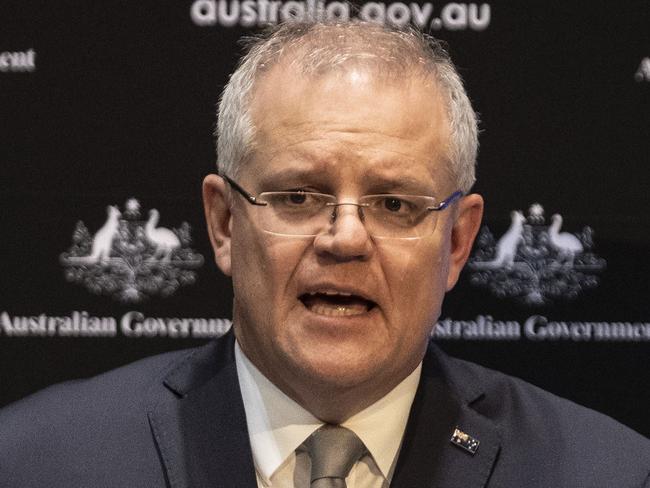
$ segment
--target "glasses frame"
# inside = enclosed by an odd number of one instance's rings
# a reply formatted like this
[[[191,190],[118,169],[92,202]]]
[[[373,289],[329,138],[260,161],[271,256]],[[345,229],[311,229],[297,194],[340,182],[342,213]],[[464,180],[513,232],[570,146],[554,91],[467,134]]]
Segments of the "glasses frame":
[[[238,183],[226,175],[218,175],[222,178],[235,190],[244,197],[247,202],[256,206],[267,206],[269,202],[258,201],[259,196],[257,197],[247,191]],[[437,206],[426,207],[426,210],[438,212],[444,210],[457,200],[463,196],[463,192],[461,190],[457,190],[441,201]],[[335,207],[346,205],[352,205],[361,208],[369,206],[368,204],[349,202],[340,203],[326,203],[326,206]],[[329,196],[336,198],[333,194]],[[375,196],[373,195],[364,195],[367,196]]]

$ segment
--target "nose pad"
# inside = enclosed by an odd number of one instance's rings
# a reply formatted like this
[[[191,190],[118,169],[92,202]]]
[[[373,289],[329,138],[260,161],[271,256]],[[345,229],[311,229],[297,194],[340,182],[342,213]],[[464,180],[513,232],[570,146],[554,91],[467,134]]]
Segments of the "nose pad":
[[[344,203],[336,206],[349,205],[353,205],[357,207],[355,213],[351,208],[343,214],[338,208],[334,211],[333,220],[330,229],[330,234],[336,243],[342,246],[351,247],[365,247],[370,236],[366,227],[364,214],[360,206],[354,203]]]
[[[365,224],[365,216],[362,205],[355,203],[338,203],[332,206],[332,212],[330,216],[330,224],[333,225],[337,219],[338,213],[338,207],[345,205],[352,205],[357,207],[359,220]]]
[[[314,237],[314,246],[317,252],[323,255],[331,256],[338,260],[366,259],[372,252],[372,239],[364,225],[365,217],[359,205],[355,203],[344,203],[333,206],[330,216],[330,227]],[[356,213],[352,208],[345,211],[339,210],[338,206],[351,205],[357,207]]]

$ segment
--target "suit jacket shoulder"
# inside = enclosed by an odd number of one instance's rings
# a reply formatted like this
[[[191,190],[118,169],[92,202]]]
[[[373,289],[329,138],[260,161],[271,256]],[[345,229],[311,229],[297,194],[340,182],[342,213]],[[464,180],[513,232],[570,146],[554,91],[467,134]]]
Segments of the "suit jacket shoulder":
[[[0,488],[71,488],[104,487],[109,488],[166,487],[175,488],[254,487],[256,482],[245,417],[234,361],[234,335],[230,334],[198,348],[164,354],[145,359],[87,380],[72,381],[48,388],[0,410]]]
[[[185,350],[150,357],[89,379],[70,381],[49,387],[0,410],[0,487],[45,486],[81,486],[78,481],[83,479],[87,486],[108,486],[106,481],[113,478],[143,481],[139,486],[165,486],[146,414],[150,391],[160,385],[165,374],[174,365],[194,355],[195,350]],[[118,466],[120,475],[114,474]]]
[[[530,439],[543,438],[550,451],[561,451],[563,447],[576,454],[576,458],[589,460],[591,471],[597,471],[591,462],[596,457],[603,456],[600,466],[604,468],[623,468],[638,464],[645,459],[645,467],[650,472],[650,440],[611,418],[598,412],[557,396],[522,380],[463,360],[449,358],[450,379],[467,398],[471,396],[469,385],[482,385],[485,394],[473,404],[476,410],[491,418],[500,425],[509,428],[501,430],[505,440],[505,432],[512,432],[512,441],[521,440],[527,445],[526,434],[530,435]],[[613,453],[612,446],[618,446]]]
[[[440,437],[435,446],[437,457],[428,475],[430,486],[469,487],[489,486],[498,487],[522,486],[531,487],[637,487],[650,486],[650,440],[608,417],[542,390],[519,379],[458,359],[450,358],[432,344],[425,359],[421,384],[413,406],[412,417],[417,421],[407,427],[406,449],[413,455],[425,442],[419,433],[423,428],[430,437]],[[455,428],[480,443],[473,454],[450,441]],[[446,427],[427,427],[430,418]],[[406,482],[398,486],[406,486],[416,480],[402,473]],[[410,470],[419,469],[411,465]]]

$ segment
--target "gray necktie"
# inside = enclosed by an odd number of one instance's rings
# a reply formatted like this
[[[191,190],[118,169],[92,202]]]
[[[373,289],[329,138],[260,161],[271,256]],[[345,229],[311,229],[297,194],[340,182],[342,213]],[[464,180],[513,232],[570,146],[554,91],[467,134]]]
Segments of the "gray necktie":
[[[310,488],[346,488],[345,480],[354,464],[366,453],[366,449],[362,441],[351,431],[344,427],[326,424],[314,433],[305,441],[305,445],[309,452],[311,460],[311,481]]]

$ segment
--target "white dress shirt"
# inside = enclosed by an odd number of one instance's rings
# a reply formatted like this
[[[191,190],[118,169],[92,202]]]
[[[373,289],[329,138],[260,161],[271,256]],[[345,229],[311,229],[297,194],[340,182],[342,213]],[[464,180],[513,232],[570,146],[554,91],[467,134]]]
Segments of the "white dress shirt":
[[[236,341],[235,355],[238,378],[244,404],[249,435],[259,488],[309,488],[310,458],[301,446],[308,436],[324,424],[281,391],[256,368],[245,355]],[[387,488],[392,478],[406,425],[421,373],[421,363],[413,372],[385,396],[341,424],[352,431],[362,440],[369,452],[354,465],[346,481],[348,488]]]

